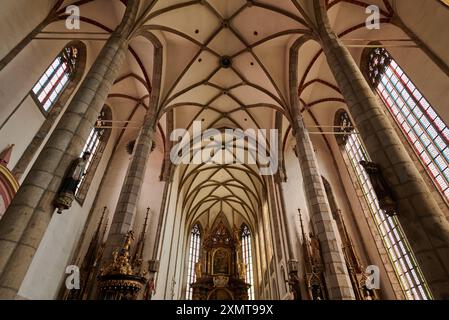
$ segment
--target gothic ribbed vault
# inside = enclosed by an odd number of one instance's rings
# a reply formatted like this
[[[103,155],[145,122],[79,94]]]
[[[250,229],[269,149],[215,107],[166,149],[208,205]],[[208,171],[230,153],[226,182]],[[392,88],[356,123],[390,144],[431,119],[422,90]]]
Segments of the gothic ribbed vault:
[[[313,35],[315,29],[311,1],[236,0],[230,1],[212,0],[142,1],[133,39],[130,44],[127,65],[109,97],[110,103],[118,106],[117,119],[127,122],[117,143],[135,138],[149,103],[152,88],[153,52],[152,37],[156,37],[164,47],[162,87],[158,112],[160,119],[156,144],[161,151],[169,147],[167,132],[167,113],[173,112],[173,128],[183,128],[192,132],[193,121],[201,121],[203,130],[210,128],[225,129],[279,129],[281,135],[279,143],[285,153],[291,137],[289,104],[288,61],[289,47],[300,37]],[[265,181],[259,174],[257,165],[180,165],[175,173],[180,176],[180,195],[189,223],[193,222],[206,212],[235,212],[252,225],[257,219],[257,213],[261,210]],[[299,87],[298,91],[305,120],[311,131],[327,131],[326,126],[333,125],[332,112],[341,107],[344,101],[327,65],[319,44],[309,40],[300,48],[298,70]],[[61,21],[51,24],[46,30],[56,31],[63,27],[65,7],[70,4],[80,4],[83,22],[83,31],[98,32],[112,32],[124,11],[123,1],[87,1],[64,1],[59,12]],[[375,32],[369,32],[364,27],[367,4],[363,1],[336,0],[328,2],[328,10],[334,29],[341,38],[375,38]],[[369,1],[381,7],[382,23],[388,23],[392,13],[392,0]],[[205,148],[205,143],[191,145],[194,150]],[[392,25],[386,25],[395,32],[401,35]],[[103,14],[106,9],[114,14]],[[324,136],[330,151],[328,138]],[[267,146],[271,142],[267,135]]]

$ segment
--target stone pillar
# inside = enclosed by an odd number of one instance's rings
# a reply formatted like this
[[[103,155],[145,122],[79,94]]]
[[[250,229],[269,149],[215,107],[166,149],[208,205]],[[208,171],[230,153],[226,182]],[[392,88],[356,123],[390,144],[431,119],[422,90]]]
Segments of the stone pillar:
[[[356,126],[373,161],[380,166],[388,183],[397,198],[398,212],[398,218],[434,297],[438,299],[449,299],[449,224],[430,192],[400,140],[382,108],[351,55],[331,29],[327,14],[324,0],[314,0],[314,6],[322,46],[330,68],[337,82],[346,101]]]
[[[308,41],[313,39],[311,35],[304,35],[295,42],[290,49],[289,60],[289,84],[290,106],[290,120],[296,141],[296,148],[303,178],[303,184],[308,208],[316,234],[320,242],[322,251],[326,284],[329,294],[330,299],[339,300],[354,300],[355,296],[342,249],[337,241],[338,237],[338,232],[335,228],[332,215],[325,191],[323,181],[321,175],[318,170],[317,160],[309,134],[304,124],[300,109],[298,93],[298,51],[301,45]]]
[[[81,152],[91,130],[94,125],[125,59],[128,44],[127,40],[137,13],[138,0],[129,0],[122,22],[105,45],[69,106],[27,176],[0,223],[0,299],[12,299],[17,298],[17,293],[31,263],[42,238],[54,212],[52,202],[66,170],[69,165]]]
[[[172,178],[172,174],[171,173],[173,169],[173,164],[171,163],[170,156],[171,151],[173,147],[173,143],[170,139],[166,139],[165,148],[165,153],[164,158],[163,169],[161,175],[161,180],[169,183]],[[174,130],[174,110],[171,110],[166,113],[166,130],[169,134],[168,135]]]
[[[159,108],[160,89],[161,89],[163,63],[163,49],[162,45],[156,38],[149,35],[144,36],[150,36],[154,49],[153,66],[152,85],[150,103],[138,138],[135,145],[131,161],[128,167],[127,173],[121,190],[109,233],[103,257],[103,261],[110,261],[113,250],[122,245],[126,233],[132,228],[140,195],[144,177],[148,161],[152,148],[154,135],[156,131],[158,121],[160,117]]]
[[[353,300],[355,297],[345,261],[344,255],[342,249],[337,240],[338,233],[333,224],[333,217],[326,196],[324,187],[321,176],[319,172],[316,158],[312,143],[308,132],[304,125],[302,117],[299,111],[299,105],[292,106],[292,125],[296,140],[296,146],[304,183],[304,188],[309,211],[314,228],[321,245],[326,283],[330,299],[335,300]]]
[[[157,126],[157,99],[152,99],[146,116],[138,138],[135,145],[134,150],[120,194],[116,209],[114,214],[103,257],[103,261],[109,261],[112,257],[112,252],[121,245],[128,231],[132,229],[133,224],[144,178],[148,161],[151,151],[153,143],[153,139]]]

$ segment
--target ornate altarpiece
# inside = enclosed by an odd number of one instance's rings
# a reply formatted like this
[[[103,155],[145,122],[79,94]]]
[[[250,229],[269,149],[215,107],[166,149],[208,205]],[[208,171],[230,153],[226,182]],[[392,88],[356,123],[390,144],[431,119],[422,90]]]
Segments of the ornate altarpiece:
[[[248,290],[250,285],[245,282],[246,271],[241,254],[240,232],[236,227],[232,233],[225,217],[220,217],[211,229],[206,231],[206,235],[202,244],[200,260],[197,264],[195,269],[196,277],[196,282],[191,284],[193,291],[193,300],[248,300]]]

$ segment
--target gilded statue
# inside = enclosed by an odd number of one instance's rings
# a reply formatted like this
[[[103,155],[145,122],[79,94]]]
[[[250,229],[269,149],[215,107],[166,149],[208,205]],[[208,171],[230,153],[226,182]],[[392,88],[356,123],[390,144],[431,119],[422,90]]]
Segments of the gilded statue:
[[[240,279],[246,280],[247,268],[247,264],[239,262],[238,263],[239,275]]]
[[[241,244],[240,237],[240,232],[238,228],[234,225],[233,229],[234,235],[236,246],[239,251],[240,248],[240,242]]]
[[[202,276],[202,265],[201,261],[199,261],[195,263],[195,271],[196,279],[200,279]]]
[[[130,263],[130,256],[129,252],[132,241],[134,239],[134,235],[132,231],[129,231],[126,236],[124,244],[122,248],[118,250],[114,250],[113,255],[112,253],[113,259],[111,264],[102,271],[102,275],[109,274],[113,274],[132,275],[134,274],[133,269]]]
[[[213,262],[213,273],[216,274],[228,274],[229,272],[229,256],[227,252],[221,249],[218,249],[214,255]]]

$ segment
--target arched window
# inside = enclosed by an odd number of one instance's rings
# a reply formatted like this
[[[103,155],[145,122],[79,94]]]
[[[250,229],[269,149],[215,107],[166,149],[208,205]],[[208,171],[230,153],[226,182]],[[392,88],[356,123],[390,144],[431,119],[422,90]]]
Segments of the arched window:
[[[191,288],[191,284],[195,283],[196,279],[195,267],[196,263],[200,261],[201,239],[201,233],[199,225],[195,224],[191,231],[190,238],[189,254],[188,265],[187,282],[186,299],[191,300],[193,293],[193,289]]]
[[[26,148],[12,170],[13,174],[20,180],[33,160],[40,147],[58,119],[60,114],[74,93],[84,74],[86,65],[87,55],[87,50],[86,45],[81,41],[75,40],[68,43],[63,50],[51,64],[44,74],[29,92],[29,95],[34,101],[44,115],[45,119],[31,141]],[[63,69],[64,71],[60,82],[56,84],[55,75],[60,74]],[[10,115],[11,118],[20,108],[17,108]],[[46,90],[53,93],[49,95],[44,94]],[[52,80],[55,85],[52,87]]]
[[[374,88],[375,88],[416,153],[422,161],[435,184],[447,200],[449,200],[449,129],[430,104],[403,71],[390,55],[384,48],[377,48],[372,50],[369,56],[368,76]]]
[[[347,112],[341,112],[338,120],[343,132],[347,132],[347,135],[339,136],[349,159],[351,165],[357,177],[358,181],[367,203],[376,226],[384,244],[386,250],[400,282],[407,299],[424,300],[431,298],[430,292],[420,269],[412,252],[398,220],[395,216],[389,216],[380,207],[378,199],[368,175],[360,162],[371,160],[358,134],[354,132],[352,123]]]
[[[49,111],[58,99],[70,81],[77,67],[78,54],[79,50],[75,45],[70,45],[65,48],[61,52],[52,63],[33,88],[31,94],[32,96],[45,113]]]
[[[102,156],[111,132],[110,125],[112,118],[111,110],[106,106],[105,106],[99,116],[95,127],[92,129],[80,156],[81,156],[86,152],[91,152],[85,168],[85,175],[81,179],[75,194],[77,199],[82,202],[85,198],[87,194],[88,188],[94,176],[94,175]]]
[[[245,278],[246,283],[250,284],[251,287],[249,288],[248,295],[249,300],[254,300],[254,283],[253,274],[252,251],[252,242],[251,233],[249,229],[246,225],[243,225],[241,229],[241,238],[242,250],[243,262],[246,266],[246,280]]]

